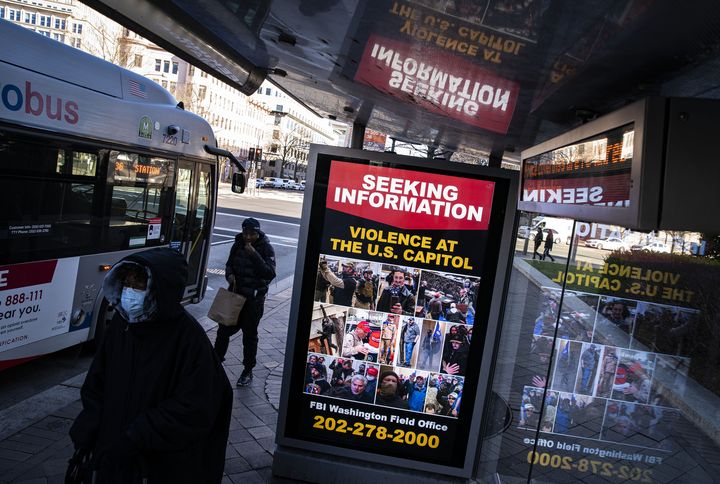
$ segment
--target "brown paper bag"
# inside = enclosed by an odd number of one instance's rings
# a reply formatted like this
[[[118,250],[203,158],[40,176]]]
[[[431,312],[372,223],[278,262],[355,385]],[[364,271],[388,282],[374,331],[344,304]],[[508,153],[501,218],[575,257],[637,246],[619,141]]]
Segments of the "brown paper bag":
[[[235,293],[220,287],[208,313],[208,317],[219,324],[227,326],[236,326],[239,314],[246,300],[244,296]]]

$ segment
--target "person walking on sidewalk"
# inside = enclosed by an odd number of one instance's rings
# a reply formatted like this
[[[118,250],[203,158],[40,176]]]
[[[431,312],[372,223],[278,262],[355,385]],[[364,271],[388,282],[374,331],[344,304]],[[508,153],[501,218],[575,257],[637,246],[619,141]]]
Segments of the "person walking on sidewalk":
[[[100,342],[81,390],[82,409],[69,431],[75,447],[85,454],[91,453],[96,483],[135,483],[146,477],[150,482],[218,483],[222,480],[232,407],[232,389],[222,366],[201,326],[180,304],[186,284],[188,265],[180,253],[168,248],[157,248],[129,255],[113,267],[103,282],[104,296],[115,309],[115,313]]]
[[[549,256],[553,263],[555,261],[554,257],[550,253],[553,247],[554,242],[553,237],[553,232],[549,230],[545,239],[544,245],[544,249],[542,257],[542,260],[546,260],[544,259]]]
[[[534,241],[533,260],[537,257],[542,260],[542,255],[539,253],[540,247],[543,241],[542,229],[538,228],[533,241]]]
[[[236,236],[226,264],[226,279],[233,291],[247,298],[239,315],[237,324],[233,326],[219,325],[214,348],[221,360],[224,360],[228,348],[230,337],[239,331],[243,330],[243,370],[237,383],[238,386],[248,386],[253,378],[252,371],[256,363],[258,340],[258,326],[264,312],[264,306],[269,284],[276,276],[275,252],[267,237],[260,227],[260,223],[255,218],[249,217],[242,222],[242,232]]]

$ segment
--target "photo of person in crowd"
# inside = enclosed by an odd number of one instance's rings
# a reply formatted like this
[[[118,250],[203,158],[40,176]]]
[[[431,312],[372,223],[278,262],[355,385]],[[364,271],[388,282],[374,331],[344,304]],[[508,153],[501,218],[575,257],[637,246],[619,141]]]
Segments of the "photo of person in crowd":
[[[480,279],[475,277],[471,278],[452,274],[423,270],[420,276],[420,285],[425,288],[425,298],[422,310],[426,318],[470,325],[474,323],[477,288],[478,288]]]
[[[582,352],[582,343],[573,341],[563,340],[558,340],[555,351],[554,366],[554,376],[551,387],[554,390],[571,393],[573,392],[576,383],[579,363]]]
[[[519,412],[518,427],[523,428],[527,428],[533,430],[537,430],[539,423],[540,413],[542,406],[544,388],[525,386],[523,390]]]
[[[418,369],[433,371],[439,371],[441,359],[441,354],[443,347],[443,336],[445,332],[445,323],[426,319],[423,321],[416,365]]]
[[[553,432],[556,433],[588,438],[599,438],[606,404],[607,400],[584,395],[570,394],[561,392],[558,396],[558,401]]]
[[[359,308],[367,309],[371,310],[375,309],[375,301],[377,296],[378,282],[378,278],[375,274],[373,264],[362,265],[358,264],[360,277],[357,281],[357,285],[354,305]]]
[[[424,410],[425,413],[430,413],[452,417],[458,417],[462,400],[464,378],[435,373],[431,373],[427,378],[427,389]]]
[[[631,348],[652,351],[658,353],[676,355],[685,355],[688,349],[688,338],[695,324],[698,313],[697,311],[682,309],[677,307],[643,302],[639,302],[637,306],[635,324]]]
[[[408,405],[408,409],[413,411],[422,412],[424,409],[426,393],[428,388],[426,378],[421,374],[414,373],[406,380],[404,392],[407,396]]]
[[[385,319],[381,324],[380,334],[381,336],[378,356],[378,362],[387,365],[392,365],[394,362],[395,350],[397,338],[399,334],[400,322],[400,316],[392,313],[388,313]]]
[[[381,365],[379,371],[378,383],[375,400],[375,404],[395,408],[407,410],[408,404],[404,397],[400,376],[394,370],[392,366]]]
[[[673,450],[672,439],[673,430],[679,422],[680,414],[677,410],[657,406],[653,406],[627,402],[618,402],[610,400],[607,406],[601,437],[603,440],[652,448],[657,448],[669,451]]]
[[[593,342],[604,345],[626,348],[630,347],[630,337],[632,333],[637,301],[609,297],[604,296],[600,298],[599,311],[596,318]]]
[[[532,379],[537,380],[541,379],[544,381],[548,372],[548,366],[550,365],[553,348],[553,342],[552,338],[543,336],[533,336],[531,341],[530,348],[525,363],[527,370],[533,375]],[[573,371],[577,371],[577,366],[574,366]],[[550,382],[549,387],[552,388],[552,382]]]
[[[352,322],[346,325],[345,335],[342,346],[341,353],[342,357],[372,362],[377,362],[380,339],[380,326],[377,324],[372,324],[366,320],[362,320],[357,323]]]
[[[600,349],[597,345],[589,343],[584,343],[582,348],[578,373],[575,389],[575,393],[591,395],[595,386],[600,358]]]
[[[602,354],[600,358],[600,369],[599,380],[596,389],[595,395],[599,397],[610,398],[612,390],[619,359],[617,354],[618,349],[614,347],[609,347],[607,346],[602,348]]]
[[[379,296],[376,305],[376,309],[383,312],[413,316],[415,315],[416,308],[415,306],[416,298],[412,288],[417,286],[410,286],[406,285],[406,276],[410,276],[411,282],[414,271],[398,266],[391,266],[383,265],[380,274],[380,280],[378,290]]]
[[[366,377],[360,374],[355,374],[350,379],[349,385],[334,387],[328,392],[327,396],[338,398],[366,403],[373,403],[373,395],[365,391],[368,383]]]
[[[330,355],[339,355],[344,337],[345,325],[347,316],[345,307],[319,302],[314,302],[309,339],[308,351]]]
[[[399,358],[397,362],[399,366],[410,367],[414,367],[417,359],[416,347],[420,337],[420,329],[417,318],[411,317],[403,317],[401,324],[400,335],[398,344],[399,346]]]
[[[319,263],[317,268],[316,281],[314,300],[318,302],[327,303],[331,303],[332,301],[331,285],[323,275],[323,271],[322,266],[327,267],[328,270],[335,274],[340,271],[340,262],[339,258],[321,255],[320,258],[320,262],[324,262],[324,264]]]
[[[372,310],[377,288],[377,278],[373,277],[378,264],[354,260],[340,260],[320,255],[318,266],[318,276],[316,284],[316,300],[326,300],[338,305],[350,307],[358,307]],[[322,298],[322,291],[329,291],[330,296]]]
[[[563,304],[560,310],[560,292],[555,289],[544,287],[543,292],[543,299],[542,308],[534,323],[533,335],[554,336],[556,333],[559,338],[579,341],[590,342],[592,337],[597,305],[599,297],[571,291],[567,291],[563,299]]]
[[[544,407],[542,413],[540,426],[540,430],[546,432],[552,432],[554,425],[557,409],[559,402],[559,392],[553,391],[546,391],[545,396]]]
[[[649,402],[652,379],[656,355],[652,353],[620,349],[618,356],[619,360],[612,391],[612,399],[621,400],[631,402],[647,403]]]
[[[315,394],[316,395],[327,394],[331,388],[330,382],[328,380],[327,368],[324,364],[320,363],[316,359],[314,363],[308,362],[308,373],[306,377],[305,393]]]
[[[452,325],[448,324],[448,331],[445,337],[445,341],[442,358],[440,372],[452,375],[464,376],[467,369],[467,361],[469,354],[469,349],[470,343],[468,337],[468,328],[463,325]]]

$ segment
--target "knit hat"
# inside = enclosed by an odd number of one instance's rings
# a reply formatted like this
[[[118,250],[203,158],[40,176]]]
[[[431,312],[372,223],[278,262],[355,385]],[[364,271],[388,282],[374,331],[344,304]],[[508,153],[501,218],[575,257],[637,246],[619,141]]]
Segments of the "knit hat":
[[[260,230],[260,224],[258,220],[252,217],[249,217],[244,220],[241,227],[251,229],[256,231]]]
[[[393,376],[399,384],[400,380],[400,379],[398,375],[393,371],[387,371],[385,372],[384,372],[380,375],[379,380],[381,382],[383,381],[385,377],[389,376]]]

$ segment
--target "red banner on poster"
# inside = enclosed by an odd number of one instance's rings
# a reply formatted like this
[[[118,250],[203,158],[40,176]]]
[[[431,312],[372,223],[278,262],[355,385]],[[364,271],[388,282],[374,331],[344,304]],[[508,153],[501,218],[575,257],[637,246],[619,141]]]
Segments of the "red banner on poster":
[[[406,170],[334,161],[331,166],[328,185],[327,208],[404,229],[451,230],[487,230],[491,211],[494,187],[493,182]]]
[[[419,48],[410,44],[371,35],[366,46],[355,80],[371,86],[398,98],[416,103],[423,108],[484,129],[503,134],[507,132],[514,110],[519,91],[518,83],[504,79],[461,58],[429,47]]]

